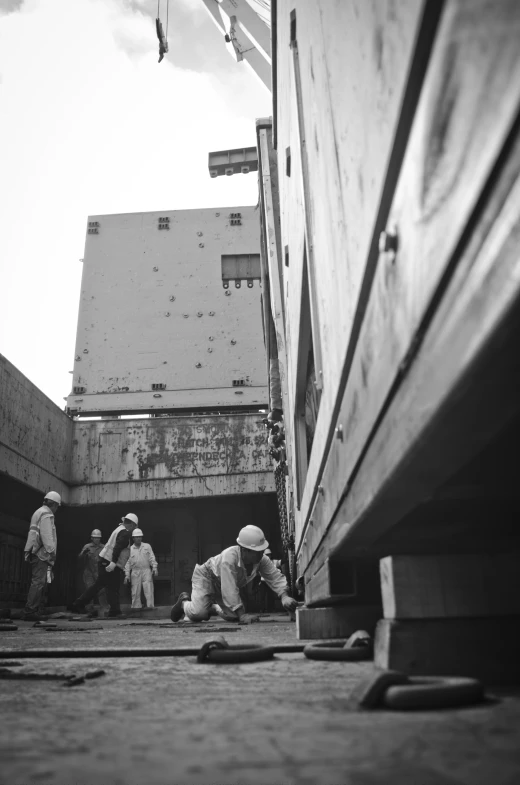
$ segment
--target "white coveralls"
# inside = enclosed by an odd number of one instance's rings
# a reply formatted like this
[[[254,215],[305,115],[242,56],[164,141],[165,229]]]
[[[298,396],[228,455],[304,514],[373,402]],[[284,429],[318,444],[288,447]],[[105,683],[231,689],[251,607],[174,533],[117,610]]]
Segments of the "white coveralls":
[[[264,555],[259,563],[253,566],[251,573],[248,574],[242,560],[240,546],[236,545],[226,549],[220,554],[211,558],[202,565],[196,565],[193,572],[191,601],[187,601],[184,605],[185,616],[192,621],[208,620],[214,609],[225,619],[237,620],[236,609],[243,605],[239,590],[260,575],[271,589],[280,597],[288,593],[287,579],[275,566],[268,556]]]
[[[130,555],[125,567],[125,578],[131,578],[132,608],[141,608],[141,587],[144,591],[147,607],[154,608],[154,591],[152,575],[152,570],[157,570],[157,562],[150,544],[142,543],[140,546],[132,545],[130,549]]]

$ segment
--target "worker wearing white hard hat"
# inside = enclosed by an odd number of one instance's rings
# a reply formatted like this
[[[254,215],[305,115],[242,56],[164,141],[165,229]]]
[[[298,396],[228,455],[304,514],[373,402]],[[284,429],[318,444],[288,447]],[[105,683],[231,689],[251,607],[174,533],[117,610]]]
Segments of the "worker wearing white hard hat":
[[[104,546],[102,539],[102,534],[100,530],[96,528],[91,533],[91,538],[90,542],[84,545],[78,556],[79,562],[83,569],[82,574],[82,581],[85,590],[94,585],[97,580],[99,572],[99,555]],[[89,605],[89,610],[93,615],[97,615],[97,611],[94,607],[99,604],[103,611],[108,611],[108,603],[105,589],[101,589],[98,595],[93,597]]]
[[[138,524],[138,519],[135,514],[129,513],[122,518],[120,524],[114,529],[107,542],[100,552],[99,556],[98,577],[95,583],[91,586],[69,606],[71,610],[78,612],[84,612],[86,606],[101,589],[105,588],[110,608],[107,616],[113,618],[121,616],[119,593],[122,575],[130,554],[130,548],[131,534]]]
[[[130,548],[130,555],[125,567],[125,583],[131,582],[132,602],[132,608],[142,608],[141,597],[141,590],[143,590],[146,601],[146,608],[150,609],[154,608],[154,595],[153,576],[157,577],[158,571],[158,567],[156,559],[150,544],[143,542],[143,533],[141,529],[137,528],[132,532],[132,537],[133,543]]]
[[[214,611],[228,621],[236,621],[240,623],[251,623],[259,618],[246,613],[240,594],[240,590],[260,575],[271,589],[280,597],[284,609],[293,610],[296,606],[296,601],[289,596],[286,578],[273,564],[265,552],[269,545],[261,529],[253,525],[247,525],[240,531],[236,541],[237,545],[227,548],[220,554],[211,558],[202,565],[196,565],[192,578],[192,589],[191,596],[185,592],[181,593],[171,611],[171,618],[175,623],[184,617],[188,620],[195,621],[208,620]]]
[[[31,583],[22,618],[26,620],[42,620],[46,619],[42,612],[44,608],[47,584],[51,582],[53,577],[52,569],[56,560],[57,546],[57,537],[54,519],[55,514],[61,504],[61,497],[56,491],[50,491],[45,494],[42,506],[36,510],[32,516],[28,536],[24,550],[25,560],[29,562],[31,567]]]

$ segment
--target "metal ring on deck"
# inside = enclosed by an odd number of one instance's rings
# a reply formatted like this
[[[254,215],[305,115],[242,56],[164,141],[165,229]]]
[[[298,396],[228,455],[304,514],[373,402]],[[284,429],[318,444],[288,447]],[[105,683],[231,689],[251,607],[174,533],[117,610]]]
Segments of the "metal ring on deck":
[[[274,655],[274,649],[271,647],[252,644],[230,646],[222,649],[218,648],[213,648],[208,651],[205,662],[224,664],[233,664],[257,662],[272,659]]]
[[[460,677],[433,677],[422,676],[418,677],[409,677],[409,684],[391,686],[386,689],[382,701],[384,706],[391,709],[404,710],[416,710],[454,707],[478,703],[484,699],[483,685],[476,679]]]
[[[364,646],[357,646],[345,648],[346,641],[341,641],[323,642],[306,645],[303,651],[306,658],[317,660],[340,661],[356,661],[371,660],[373,655],[372,647]]]

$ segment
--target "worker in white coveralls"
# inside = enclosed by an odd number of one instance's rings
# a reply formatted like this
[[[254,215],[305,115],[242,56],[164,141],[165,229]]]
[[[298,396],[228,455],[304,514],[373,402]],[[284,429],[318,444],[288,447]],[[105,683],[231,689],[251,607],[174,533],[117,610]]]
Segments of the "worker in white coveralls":
[[[70,610],[81,613],[85,611],[85,606],[105,587],[107,596],[110,609],[108,613],[108,618],[115,618],[121,616],[120,601],[120,584],[123,573],[130,554],[131,534],[138,524],[138,519],[135,514],[129,513],[122,519],[120,524],[116,527],[110,536],[107,543],[99,554],[98,577],[95,583],[91,586],[69,606]]]
[[[99,570],[99,557],[100,553],[104,547],[102,540],[102,532],[98,529],[94,529],[91,533],[91,540],[83,547],[78,556],[78,560],[83,567],[82,579],[85,590],[91,587],[97,581]],[[103,610],[108,609],[108,605],[105,589],[101,589],[98,595],[93,598],[90,604],[90,609],[93,615],[98,613],[94,609],[94,605],[98,603]]]
[[[28,536],[24,550],[25,560],[29,562],[31,567],[31,582],[22,619],[29,621],[38,621],[48,619],[41,612],[44,605],[47,584],[51,582],[53,577],[52,569],[56,561],[57,545],[57,537],[54,516],[61,503],[61,496],[56,492],[50,490],[44,497],[43,504],[32,516]]]
[[[143,538],[143,531],[137,527],[132,534],[133,543],[130,548],[130,555],[125,567],[125,583],[131,582],[132,604],[132,608],[142,608],[141,599],[141,588],[144,592],[147,609],[154,608],[154,589],[152,576],[156,577],[158,573],[157,562],[150,544],[142,542]]]
[[[257,575],[264,578],[267,585],[280,597],[283,607],[288,610],[294,610],[298,603],[289,596],[286,578],[265,553],[269,545],[261,529],[253,525],[248,525],[240,530],[236,545],[228,548],[202,565],[196,565],[192,577],[192,596],[185,592],[181,593],[171,611],[171,620],[178,623],[184,616],[187,621],[200,621],[209,619],[213,612],[228,621],[234,621],[244,624],[259,620],[257,616],[246,613],[239,590],[254,580]]]

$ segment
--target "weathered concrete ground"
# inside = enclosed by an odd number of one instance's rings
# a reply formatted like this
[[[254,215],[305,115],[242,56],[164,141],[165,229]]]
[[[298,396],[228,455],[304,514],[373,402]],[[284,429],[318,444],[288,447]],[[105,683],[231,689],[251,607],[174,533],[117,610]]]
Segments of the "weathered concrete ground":
[[[69,689],[56,682],[0,681],[1,718],[0,781],[10,785],[33,783],[67,785],[297,785],[517,785],[520,781],[520,697],[507,691],[486,705],[458,710],[409,713],[353,712],[348,700],[352,687],[371,666],[367,663],[321,663],[305,659],[302,654],[286,654],[270,662],[236,666],[198,665],[193,658],[99,659],[65,660],[40,659],[26,660],[19,670],[81,674],[102,667],[106,676]],[[1,648],[74,648],[201,645],[221,623],[216,619],[212,630],[160,627],[163,622],[92,622],[82,631],[44,632],[20,621],[18,632],[0,633]],[[281,616],[278,622],[260,624],[223,635],[231,642],[295,642],[295,627]],[[79,624],[60,622],[61,631]]]

